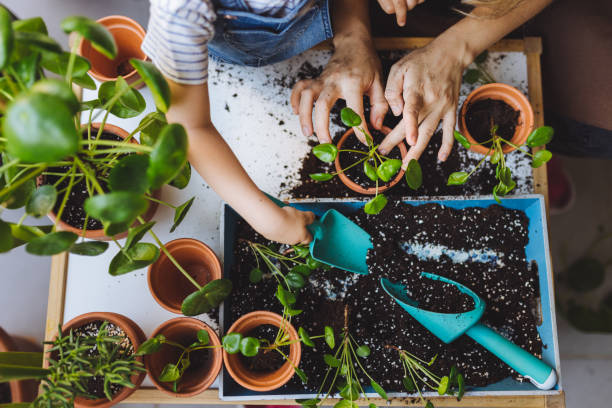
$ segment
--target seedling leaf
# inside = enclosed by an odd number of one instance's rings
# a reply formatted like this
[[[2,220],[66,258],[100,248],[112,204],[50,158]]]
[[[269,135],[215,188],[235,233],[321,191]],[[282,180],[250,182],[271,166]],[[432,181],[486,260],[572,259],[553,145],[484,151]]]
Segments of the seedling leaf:
[[[464,184],[467,180],[469,176],[467,172],[453,172],[449,177],[447,183],[448,186],[453,185],[460,185]]]
[[[68,250],[77,239],[77,235],[71,232],[65,231],[58,231],[56,232],[52,232],[46,235],[35,238],[29,241],[25,247],[27,252],[36,255],[46,256],[55,255]]]
[[[341,119],[345,126],[350,127],[355,127],[361,125],[362,121],[360,116],[350,108],[346,107],[341,110]]]
[[[397,174],[401,167],[402,161],[398,159],[389,159],[381,163],[376,170],[378,177],[385,182],[388,182]]]
[[[365,345],[362,345],[356,349],[356,354],[359,356],[364,358],[369,356],[371,351],[369,347]]]
[[[313,174],[309,174],[309,176],[312,180],[319,181],[327,181],[333,178],[334,176],[333,174],[327,173],[311,173]]]
[[[170,233],[174,232],[177,227],[181,224],[191,207],[195,199],[195,195],[186,202],[179,206],[175,210],[174,219],[174,223],[170,230]]]
[[[260,341],[253,337],[244,337],[240,342],[240,350],[241,354],[247,357],[253,357],[258,354],[260,346]]]
[[[371,199],[365,204],[364,209],[365,213],[372,215],[376,215],[382,211],[386,205],[388,201],[386,197],[382,194],[378,194],[378,195]]]
[[[230,354],[237,354],[240,350],[240,345],[242,338],[242,334],[238,333],[229,333],[223,337],[222,341],[222,345],[225,351]]]
[[[56,188],[52,185],[41,185],[30,195],[26,203],[25,209],[27,213],[37,218],[38,218],[47,214],[52,210],[57,198],[57,193]]]
[[[86,241],[71,245],[69,252],[75,254],[85,256],[95,256],[99,255],[103,253],[107,250],[109,246],[108,242],[96,241]]]
[[[314,347],[315,345],[306,331],[302,326],[298,330],[298,334],[302,342],[306,345],[310,347]]]
[[[468,149],[471,147],[471,143],[469,141],[463,134],[458,131],[454,130],[453,134],[456,141],[457,140],[464,148]]]
[[[407,169],[406,167],[405,177],[407,184],[412,190],[416,190],[420,188],[422,184],[422,170],[420,165],[418,161],[414,159],[411,159],[408,164]]]
[[[331,326],[325,326],[324,331],[324,337],[326,342],[330,348],[330,349],[334,349],[335,347],[335,337],[333,329]]]
[[[537,168],[547,162],[552,158],[552,154],[550,151],[546,150],[540,150],[534,154],[534,157],[532,162],[532,166],[533,168]]]
[[[331,163],[336,159],[338,152],[336,145],[329,143],[324,143],[313,147],[312,151],[315,156],[320,160],[324,162]]]
[[[208,283],[201,289],[192,293],[184,299],[181,309],[182,313],[186,316],[193,316],[208,312],[219,305],[229,294],[231,291],[233,286],[231,281],[227,279],[217,279]]]
[[[262,276],[263,274],[260,268],[254,268],[250,271],[249,276],[249,281],[252,283],[258,283],[262,280]]]
[[[554,129],[549,126],[543,126],[535,129],[528,137],[526,142],[527,146],[531,147],[531,148],[545,145],[549,143],[552,139],[554,134]]]

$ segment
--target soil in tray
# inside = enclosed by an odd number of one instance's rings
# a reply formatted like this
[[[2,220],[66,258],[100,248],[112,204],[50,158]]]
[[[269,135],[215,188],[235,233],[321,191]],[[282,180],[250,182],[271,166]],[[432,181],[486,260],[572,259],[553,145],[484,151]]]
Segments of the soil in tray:
[[[392,200],[378,216],[369,216],[359,211],[351,217],[373,237],[373,248],[368,255],[369,275],[359,275],[337,270],[313,271],[307,284],[300,292],[295,307],[304,311],[291,319],[294,327],[303,327],[312,335],[322,334],[325,325],[331,325],[339,337],[344,323],[343,315],[345,306],[349,307],[349,330],[359,344],[369,345],[372,354],[362,361],[369,374],[388,391],[402,392],[403,371],[397,352],[384,346],[391,345],[400,347],[427,361],[438,356],[431,370],[440,375],[448,375],[451,365],[456,365],[470,386],[484,386],[517,374],[497,358],[465,335],[447,346],[413,319],[383,291],[379,283],[381,276],[413,288],[421,272],[430,272],[456,281],[475,291],[488,304],[482,321],[531,353],[541,356],[542,344],[538,334],[533,311],[539,291],[536,265],[526,262],[525,247],[528,242],[528,219],[522,211],[507,209],[494,205],[486,209],[474,208],[455,210],[435,204],[428,204],[415,207]],[[249,272],[256,263],[247,243],[236,241],[235,260],[231,275],[234,285],[233,296],[227,309],[229,324],[246,313],[256,310],[269,310],[281,314],[281,307],[274,295],[277,284],[275,279],[267,278],[256,284],[249,282]],[[296,376],[280,392],[317,392],[327,369],[322,354],[331,352],[324,342],[318,341],[315,348],[303,347],[300,367],[310,379],[305,387]],[[419,245],[432,244],[443,249],[438,257],[423,257],[400,248],[401,241]],[[237,237],[262,243],[269,243],[241,221],[237,230]],[[455,262],[461,254],[471,249],[491,254],[486,263],[471,259]],[[457,305],[452,310],[471,309],[473,305]]]
[[[82,229],[87,218],[87,230],[98,230],[103,228],[102,223],[98,220],[87,216],[83,207],[83,203],[89,196],[84,179],[74,184],[61,217],[61,220],[73,227]],[[116,135],[104,131],[101,136],[101,140],[122,141],[123,139]],[[46,175],[44,179],[44,184],[54,184],[62,177],[54,175]],[[69,178],[66,178],[56,186],[58,192],[66,189],[69,183]],[[64,196],[61,192],[58,196],[53,212],[57,214]],[[60,168],[50,168],[48,172],[59,172],[63,173],[70,169],[70,167],[62,167]],[[109,190],[104,180],[99,178],[98,180],[103,190],[108,192]],[[92,131],[92,139],[95,139],[96,133]],[[84,139],[88,135],[84,133]]]
[[[409,298],[417,302],[417,307],[424,310],[439,313],[447,313],[451,314],[467,312],[474,309],[474,302],[472,298],[459,290],[456,286],[439,280],[434,280],[420,276],[415,276],[407,287],[407,294]]]
[[[0,404],[9,403],[12,401],[11,392],[9,383],[0,383]]]
[[[520,112],[515,110],[509,105],[503,101],[487,98],[470,103],[467,108],[465,120],[468,131],[477,142],[481,143],[491,139],[491,130],[493,126],[498,126],[497,135],[509,141],[514,135]],[[490,147],[491,142],[483,144]]]
[[[248,370],[256,372],[270,372],[278,370],[285,362],[285,361],[281,354],[274,350],[260,350],[256,356],[252,357],[247,357],[240,355],[241,361]],[[262,346],[269,344],[273,344],[278,332],[278,327],[271,325],[263,325],[244,335],[246,337],[253,337],[261,340],[265,338],[269,343],[262,342]],[[281,347],[280,350],[287,356],[289,352],[289,347]]]
[[[346,176],[357,184],[365,188],[376,187],[376,183],[366,176],[363,169],[363,164],[360,164],[353,167],[344,172]],[[341,168],[345,169],[356,162],[364,158],[364,156],[360,154],[352,152],[339,152],[339,157]],[[367,153],[368,147],[359,141],[359,139],[354,135],[347,138],[341,149],[359,150]],[[385,135],[381,132],[371,128],[370,132],[375,146],[384,140]],[[397,149],[393,149],[387,157],[394,159],[401,159],[401,152]],[[388,184],[379,180],[379,187]],[[375,165],[370,160],[370,164]]]

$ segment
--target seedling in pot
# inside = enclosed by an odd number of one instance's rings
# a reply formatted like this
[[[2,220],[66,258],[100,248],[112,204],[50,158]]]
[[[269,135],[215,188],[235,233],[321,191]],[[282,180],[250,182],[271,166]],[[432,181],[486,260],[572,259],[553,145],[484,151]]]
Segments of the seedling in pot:
[[[508,140],[501,137],[497,134],[498,126],[492,123],[490,130],[490,134],[491,138],[481,143],[475,143],[475,145],[490,145],[487,153],[470,172],[460,171],[452,173],[448,178],[447,185],[463,185],[468,179],[484,162],[488,157],[491,163],[496,165],[495,179],[499,182],[493,189],[492,194],[497,202],[501,203],[500,198],[506,195],[516,187],[516,183],[512,178],[512,173],[506,162],[506,158],[503,149],[504,145],[510,146],[532,158],[532,168],[538,168],[550,160],[552,156],[550,151],[543,149],[539,150],[533,154],[521,147],[533,148],[545,145],[551,141],[554,133],[553,127],[543,126],[536,129],[531,133],[523,145],[516,145]],[[458,131],[454,131],[454,137],[464,148],[469,149],[472,145],[468,139]]]
[[[339,153],[350,152],[362,156],[358,160],[339,171],[331,173],[316,173],[310,174],[310,178],[316,181],[327,181],[355,166],[362,165],[364,174],[371,180],[376,182],[376,195],[365,204],[364,211],[368,214],[378,214],[386,205],[388,200],[385,195],[379,192],[379,182],[387,183],[395,177],[402,167],[402,161],[398,159],[393,159],[378,153],[379,144],[375,144],[370,134],[361,126],[362,122],[360,117],[351,109],[346,107],[341,110],[341,120],[346,126],[356,128],[364,135],[367,143],[367,150],[339,149],[332,143],[319,144],[313,147],[313,154],[320,160],[327,163],[331,163],[335,161]],[[416,190],[422,185],[422,171],[418,161],[413,159],[409,162],[405,174],[406,182],[411,189]]]
[[[376,408],[376,404],[370,402],[359,379],[358,370],[370,380],[370,385],[382,399],[389,400],[386,392],[367,372],[360,360],[366,358],[370,355],[370,348],[365,345],[359,345],[349,332],[348,325],[348,307],[345,306],[344,317],[344,325],[339,343],[334,354],[324,354],[324,361],[329,367],[315,399],[299,399],[295,401],[305,408],[312,408],[323,405],[327,398],[333,394],[336,388],[341,398],[334,408],[358,408],[356,401],[363,397],[369,408]],[[329,345],[335,344],[335,340],[330,338]]]
[[[462,374],[458,372],[456,367],[452,365],[449,375],[440,377],[428,369],[435,362],[436,356],[427,362],[407,351],[391,345],[385,345],[386,348],[397,351],[404,371],[404,376],[402,379],[402,383],[407,392],[413,393],[418,392],[421,401],[426,404],[425,408],[434,408],[432,401],[426,401],[421,392],[422,388],[427,387],[433,391],[437,391],[439,395],[456,395],[459,402],[464,394],[464,379]]]

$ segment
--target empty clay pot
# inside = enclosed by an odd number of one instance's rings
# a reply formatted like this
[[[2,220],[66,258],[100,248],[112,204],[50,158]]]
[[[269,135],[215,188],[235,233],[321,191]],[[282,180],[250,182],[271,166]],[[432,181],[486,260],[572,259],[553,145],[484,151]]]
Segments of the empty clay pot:
[[[181,317],[170,320],[162,324],[152,333],[151,338],[161,334],[168,339],[188,347],[197,340],[197,332],[204,329],[209,333],[210,345],[219,347],[192,352],[190,360],[191,364],[178,383],[176,394],[172,389],[172,383],[161,382],[157,379],[165,366],[169,363],[176,364],[181,354],[182,350],[176,347],[165,344],[158,352],[145,356],[145,365],[149,373],[151,381],[161,391],[176,397],[189,397],[199,394],[209,388],[219,374],[222,364],[222,352],[220,340],[216,332],[206,324],[194,318]]]
[[[183,300],[197,289],[172,263],[168,257],[162,251],[157,261],[148,267],[148,282],[150,291],[157,302],[164,308],[173,313],[182,314],[181,307]],[[195,239],[183,238],[168,242],[165,246],[170,253],[178,262],[194,279],[201,287],[213,280],[221,278],[222,272],[221,264],[213,250],[205,244]]]
[[[520,146],[526,141],[534,126],[534,115],[532,107],[527,98],[521,91],[516,88],[506,84],[500,83],[492,83],[478,87],[468,95],[461,108],[459,119],[459,130],[468,140],[472,145],[469,150],[485,155],[489,152],[489,148],[481,145],[477,145],[478,142],[471,136],[467,128],[465,117],[470,104],[480,100],[487,99],[500,100],[508,104],[515,110],[520,112],[514,135],[509,141],[516,145]],[[516,149],[512,146],[504,144],[502,149],[504,154],[508,153]]]
[[[129,85],[140,77],[128,61],[132,58],[146,60],[146,54],[140,49],[146,33],[142,26],[132,19],[124,16],[112,15],[97,20],[97,22],[105,26],[110,32],[114,38],[117,46],[117,56],[114,60],[109,59],[94,49],[89,41],[82,39],[79,48],[78,53],[90,61],[91,67],[89,74],[98,80],[102,82],[115,80],[119,76],[123,76]]]
[[[21,403],[32,402],[36,397],[38,389],[38,382],[33,380],[22,380],[20,381],[10,381],[8,382],[11,395],[11,403]],[[42,351],[41,347],[26,339],[20,338],[15,338],[8,335],[0,326],[0,352],[31,352]]]
[[[245,388],[255,391],[262,392],[274,390],[286,384],[293,376],[295,372],[294,367],[299,365],[301,357],[301,344],[297,333],[294,327],[279,315],[268,311],[256,311],[247,314],[238,319],[229,329],[226,333],[240,333],[244,335],[249,333],[259,326],[264,325],[272,325],[278,327],[284,324],[291,341],[296,341],[289,346],[289,358],[291,362],[286,361],[278,370],[269,372],[256,372],[248,370],[243,363],[239,353],[235,354],[230,354],[223,350],[223,357],[225,368],[233,379]]]
[[[351,180],[343,171],[337,175],[343,183],[351,190],[361,194],[374,195],[377,193],[376,187],[365,188]],[[397,184],[402,178],[405,172],[403,168],[397,173],[396,177],[386,184],[379,185],[378,192],[381,193]],[[339,151],[348,138],[354,136],[354,128],[349,128],[343,135],[338,142],[337,145]],[[406,156],[407,150],[403,141],[394,148],[399,148],[402,158]],[[342,169],[340,162],[340,152],[334,162],[336,171],[340,172]],[[380,130],[386,135],[391,132],[390,128],[383,126]]]

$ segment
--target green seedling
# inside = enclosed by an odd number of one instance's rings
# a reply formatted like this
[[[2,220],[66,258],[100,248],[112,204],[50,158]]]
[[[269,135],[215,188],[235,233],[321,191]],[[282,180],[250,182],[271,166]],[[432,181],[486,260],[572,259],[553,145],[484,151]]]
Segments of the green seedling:
[[[321,144],[314,146],[312,152],[321,162],[330,163],[335,161],[339,153],[348,152],[357,154],[363,157],[339,171],[328,173],[316,173],[310,174],[310,178],[316,181],[327,181],[355,166],[362,165],[364,174],[371,180],[376,182],[376,189],[375,196],[365,204],[364,211],[368,214],[378,214],[386,205],[388,201],[385,195],[379,192],[379,182],[387,183],[395,177],[402,167],[402,161],[398,159],[392,159],[378,152],[379,144],[375,145],[371,136],[361,125],[363,120],[351,109],[346,107],[341,110],[341,120],[346,126],[355,128],[364,135],[367,143],[367,150],[339,149],[332,143]],[[422,171],[418,161],[413,159],[409,162],[405,172],[405,179],[410,189],[417,190],[422,184]]]

